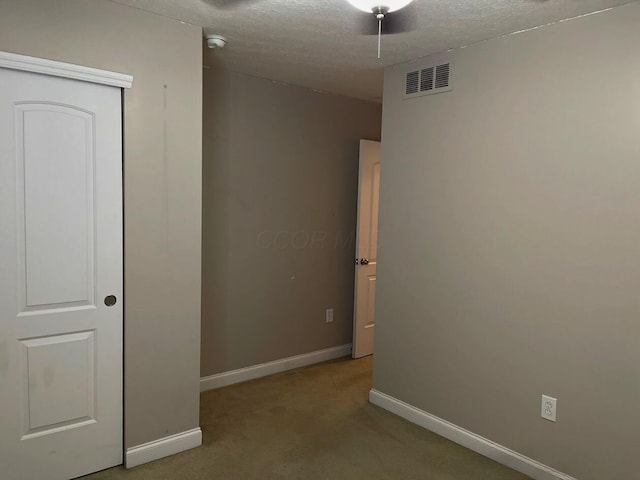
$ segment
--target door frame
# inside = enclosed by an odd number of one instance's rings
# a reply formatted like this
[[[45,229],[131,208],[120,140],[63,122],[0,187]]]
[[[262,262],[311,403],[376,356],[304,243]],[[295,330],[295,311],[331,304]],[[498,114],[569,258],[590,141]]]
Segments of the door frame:
[[[0,68],[22,71],[64,78],[120,88],[124,98],[124,90],[132,87],[134,78],[132,75],[73,64],[6,52],[0,50]],[[124,420],[124,406],[125,372],[123,371],[122,397],[123,425],[122,459],[124,464],[126,457],[126,446],[124,440],[124,431],[126,427]],[[121,108],[122,126],[122,166],[124,166],[124,108]],[[122,194],[123,215],[124,219],[124,183]],[[125,312],[123,307],[122,317],[124,326]],[[123,273],[126,262],[123,254]],[[123,347],[122,352],[124,366],[125,356]],[[123,231],[123,253],[124,251],[124,229]],[[123,344],[124,342],[124,328],[123,329]],[[125,300],[123,293],[123,306]]]

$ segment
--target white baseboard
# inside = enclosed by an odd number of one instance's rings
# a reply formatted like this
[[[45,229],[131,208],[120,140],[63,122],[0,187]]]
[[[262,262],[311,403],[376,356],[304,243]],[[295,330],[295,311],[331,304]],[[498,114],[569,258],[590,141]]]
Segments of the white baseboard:
[[[173,455],[192,448],[198,447],[202,445],[202,432],[200,428],[191,430],[169,436],[150,442],[127,449],[125,462],[126,468],[132,468],[162,458]]]
[[[226,372],[201,378],[200,383],[200,391],[206,391],[282,372],[289,370],[306,366],[343,357],[351,354],[351,344],[348,344],[340,346],[334,347],[296,356]]]
[[[572,477],[487,439],[401,401],[372,388],[369,395],[370,402],[407,420],[465,447],[528,476],[536,480],[577,480]]]

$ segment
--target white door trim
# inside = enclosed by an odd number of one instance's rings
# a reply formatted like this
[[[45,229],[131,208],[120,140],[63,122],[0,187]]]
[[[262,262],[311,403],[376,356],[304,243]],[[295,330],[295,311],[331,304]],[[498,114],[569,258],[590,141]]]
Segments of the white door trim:
[[[105,85],[123,88],[132,88],[133,76],[126,74],[97,69],[89,67],[44,59],[0,51],[0,68],[19,70],[48,75],[72,79]]]

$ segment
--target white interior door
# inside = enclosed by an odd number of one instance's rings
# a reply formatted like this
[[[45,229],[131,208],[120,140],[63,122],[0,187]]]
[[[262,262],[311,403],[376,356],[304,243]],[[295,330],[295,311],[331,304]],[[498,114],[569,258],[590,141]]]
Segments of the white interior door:
[[[1,477],[6,480],[68,479],[122,463],[123,274],[122,217],[121,89],[63,78],[0,68],[0,461]]]
[[[361,140],[360,145],[359,172],[359,185],[356,246],[356,263],[355,286],[353,340],[353,358],[359,358],[373,353],[374,339],[377,249],[379,198],[380,166],[380,142]]]

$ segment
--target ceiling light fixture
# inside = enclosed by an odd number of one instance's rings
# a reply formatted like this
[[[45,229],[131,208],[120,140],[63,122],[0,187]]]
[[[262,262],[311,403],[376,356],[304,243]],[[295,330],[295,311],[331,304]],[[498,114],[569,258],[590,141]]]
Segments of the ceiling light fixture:
[[[414,0],[347,0],[351,5],[360,10],[369,13],[373,13],[378,21],[378,58],[381,58],[381,46],[382,26],[382,22],[387,14],[401,9],[410,4]]]

